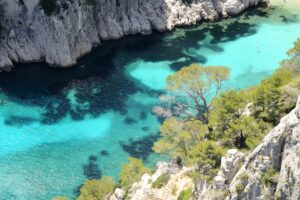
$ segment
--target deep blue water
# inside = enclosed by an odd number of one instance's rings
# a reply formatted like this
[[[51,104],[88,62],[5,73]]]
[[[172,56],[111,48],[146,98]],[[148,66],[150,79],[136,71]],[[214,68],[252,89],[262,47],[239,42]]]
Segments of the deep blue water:
[[[279,66],[279,62],[286,57],[285,53],[300,34],[300,21],[296,13],[277,8],[256,10],[251,10],[238,17],[211,23],[204,23],[192,28],[182,28],[169,33],[155,33],[150,36],[129,36],[120,40],[104,42],[101,47],[97,48],[90,54],[79,60],[74,68],[66,69],[48,68],[44,63],[18,65],[11,73],[0,73],[0,98],[8,102],[0,107],[0,200],[20,199],[33,200],[39,199],[43,200],[58,195],[76,196],[78,187],[87,179],[98,178],[102,175],[110,175],[117,178],[121,163],[126,162],[128,156],[140,157],[148,166],[153,166],[158,159],[163,159],[163,156],[153,154],[151,146],[158,137],[158,129],[160,122],[151,112],[152,107],[158,103],[157,96],[164,93],[165,77],[184,66],[195,62],[205,65],[223,65],[231,68],[231,78],[226,84],[226,89],[233,88],[240,89],[255,85],[268,76]]]

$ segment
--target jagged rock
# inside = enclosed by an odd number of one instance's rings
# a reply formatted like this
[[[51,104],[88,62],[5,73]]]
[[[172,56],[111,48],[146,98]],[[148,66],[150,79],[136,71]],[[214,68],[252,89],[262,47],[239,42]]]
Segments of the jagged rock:
[[[4,69],[8,69],[15,63],[22,62],[45,61],[49,64],[65,67],[75,64],[77,59],[83,55],[91,51],[92,47],[99,45],[101,40],[116,39],[129,34],[149,34],[154,30],[162,31],[171,30],[176,26],[189,25],[195,24],[202,20],[210,20],[229,15],[235,15],[250,6],[256,5],[263,0],[193,0],[192,3],[185,3],[181,0],[124,0],[120,1],[112,0],[97,0],[96,5],[89,5],[83,0],[63,0],[57,1],[58,9],[51,16],[47,16],[39,4],[39,0],[24,0],[21,2],[18,0],[2,0],[0,6],[5,6],[3,17],[0,21],[3,28],[0,34],[0,71]]]
[[[239,115],[250,116],[251,114],[251,108],[253,105],[253,103],[248,103],[244,109],[240,109],[238,113]]]
[[[174,160],[170,162],[158,162],[157,167],[155,173],[151,176],[148,174],[144,174],[139,182],[134,183],[127,193],[127,198],[131,200],[167,200],[165,199],[172,200],[176,200],[180,192],[188,188],[193,187],[193,181],[187,174],[195,168],[189,168],[180,166],[176,164]],[[166,184],[166,185],[160,188],[153,188],[152,183],[156,181],[158,177],[163,174],[169,174],[170,178]],[[116,200],[115,198],[110,200]]]
[[[296,200],[300,199],[300,121],[300,96],[298,99],[296,108],[286,116],[282,118],[278,126],[277,126],[267,135],[266,135],[261,144],[257,147],[247,156],[243,165],[233,179],[229,187],[231,195],[226,198],[227,200],[232,199],[275,199],[286,200],[284,199]],[[269,184],[265,184],[264,175],[272,179],[276,179],[275,174],[265,174],[270,169],[275,170],[279,174],[278,183]]]
[[[227,151],[227,155],[221,159],[221,166],[217,176],[214,178],[215,184],[215,188],[218,189],[223,189],[225,188],[225,184],[229,184],[236,173],[239,169],[240,166],[244,160],[244,154],[236,149],[230,149]]]
[[[125,191],[121,190],[123,189],[117,188],[116,188],[113,195],[110,197],[110,200],[123,200],[123,199],[125,195]]]
[[[214,178],[215,188],[218,189],[224,189],[225,187],[225,178],[223,177],[224,176],[218,175]]]
[[[211,192],[213,188],[212,184],[210,184],[205,180],[197,180],[195,181],[194,192],[194,196],[195,198],[193,199],[202,200],[208,200],[212,199],[210,194],[210,190]]]

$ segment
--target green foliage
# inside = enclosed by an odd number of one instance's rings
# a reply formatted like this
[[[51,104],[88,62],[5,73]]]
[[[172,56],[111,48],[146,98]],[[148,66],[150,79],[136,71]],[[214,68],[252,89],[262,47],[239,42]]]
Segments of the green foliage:
[[[252,117],[244,116],[243,116],[231,121],[229,124],[228,128],[225,130],[223,139],[221,140],[224,145],[231,147],[236,147],[242,149],[242,148],[251,149],[255,147],[261,140],[269,128],[268,124],[267,124],[262,121],[258,122]]]
[[[160,129],[161,139],[155,143],[153,148],[155,152],[160,153],[168,153],[173,156],[187,157],[189,153],[189,147],[194,145],[195,143],[204,140],[204,135],[208,132],[207,128],[201,121],[197,120],[188,120],[182,121],[178,119],[174,118],[166,119]]]
[[[289,110],[289,105],[288,108],[282,106],[281,102],[285,100],[282,97],[284,93],[282,87],[290,82],[292,77],[292,72],[284,68],[280,68],[269,78],[265,80],[257,87],[253,93],[253,100],[255,107],[253,114],[255,118],[260,119],[266,122],[272,123],[273,125],[277,124],[279,120],[281,115],[285,115]]]
[[[181,191],[177,199],[178,200],[190,200],[192,193],[192,188],[188,188],[188,189]]]
[[[209,179],[216,175],[217,172],[221,162],[221,160],[224,150],[221,146],[217,145],[216,142],[212,141],[204,141],[197,143],[197,145],[192,148],[191,148],[189,156],[187,162],[191,165],[197,164],[199,172],[205,177]]]
[[[196,64],[191,65],[183,68],[173,74],[168,76],[166,81],[167,83],[167,90],[172,91],[177,95],[182,97],[176,99],[178,100],[171,103],[178,107],[177,114],[181,114],[186,115],[190,117],[195,117],[203,122],[207,124],[209,121],[209,117],[211,105],[210,103],[219,93],[222,87],[224,81],[228,79],[230,70],[227,68],[219,66],[210,67],[202,67]]]
[[[239,176],[238,179],[239,179],[243,182],[244,182],[248,181],[249,177],[249,175],[245,172]]]
[[[80,189],[80,196],[76,199],[79,200],[105,200],[108,195],[113,192],[114,186],[112,177],[104,177],[98,180],[87,180],[84,184]]]
[[[272,186],[277,184],[278,180],[278,171],[277,171],[273,168],[268,168],[264,174],[263,172],[262,179],[263,181],[266,186]]]
[[[160,188],[166,185],[168,182],[170,178],[170,175],[168,174],[163,174],[161,175],[157,178],[155,182],[152,183],[152,187],[155,188]]]
[[[294,72],[294,73],[299,74],[300,74],[300,38],[298,38],[298,40],[294,43],[294,47],[287,52],[289,59],[284,60],[281,64],[284,68]]]
[[[57,0],[41,0],[40,3],[40,4],[44,11],[46,15],[50,16],[56,11],[57,7]]]
[[[240,183],[236,185],[236,189],[235,187],[237,193],[239,193],[243,192],[245,188],[244,184]]]
[[[86,2],[87,4],[92,6],[96,5],[97,1],[98,0],[86,0]]]
[[[212,104],[213,110],[211,111],[210,120],[209,126],[213,128],[213,134],[209,135],[210,139],[212,139],[217,140],[218,138],[223,137],[224,132],[229,128],[231,122],[239,117],[240,117],[239,109],[244,108],[246,107],[247,101],[250,98],[246,96],[248,95],[242,91],[228,90],[230,91],[224,92],[217,98],[215,100]]]
[[[69,198],[62,196],[57,196],[55,197],[54,197],[50,200],[71,200]]]
[[[121,168],[120,177],[120,183],[123,188],[127,189],[135,182],[139,181],[142,175],[146,173],[151,174],[151,170],[143,165],[143,163],[141,160],[131,157],[128,158],[129,162],[130,163],[122,164]]]

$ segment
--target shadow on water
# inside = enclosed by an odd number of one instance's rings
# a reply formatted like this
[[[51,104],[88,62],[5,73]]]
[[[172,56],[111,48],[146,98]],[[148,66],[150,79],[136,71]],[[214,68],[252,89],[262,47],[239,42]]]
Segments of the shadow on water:
[[[101,150],[100,153],[101,156],[106,156],[104,157],[109,156],[109,152],[105,150]]]
[[[90,156],[89,157],[88,162],[87,164],[83,166],[83,173],[86,178],[86,179],[91,180],[95,179],[99,179],[102,177],[102,173],[100,168],[98,164],[97,165],[97,160],[98,160],[96,155],[92,155]],[[83,185],[83,184],[73,189],[73,194],[75,197],[79,197],[80,193],[80,190]],[[109,154],[107,151],[103,150],[100,153],[101,156],[108,156]]]
[[[102,174],[98,164],[97,163],[97,157],[95,155],[91,155],[89,158],[89,160],[88,164],[84,165],[83,170],[84,168],[84,175],[85,175],[87,179],[97,179],[101,178]]]
[[[48,68],[44,63],[28,64],[18,64],[12,72],[0,74],[0,85],[1,91],[7,95],[10,101],[15,101],[20,104],[32,105],[41,107],[45,110],[42,116],[41,123],[46,124],[53,124],[58,122],[69,114],[73,120],[82,120],[88,114],[95,117],[107,110],[115,110],[125,115],[126,109],[125,103],[129,95],[133,94],[141,89],[136,83],[128,78],[124,72],[124,66],[129,63],[137,59],[141,59],[144,61],[155,62],[167,60],[174,61],[170,67],[175,70],[195,62],[205,64],[209,58],[202,55],[192,56],[185,53],[190,49],[195,49],[206,48],[217,53],[225,51],[219,44],[223,42],[233,41],[256,33],[259,23],[248,23],[247,19],[255,15],[264,18],[268,18],[273,11],[271,7],[267,9],[263,8],[250,10],[246,12],[238,18],[232,18],[218,22],[208,22],[199,26],[184,28],[177,28],[173,33],[161,33],[155,32],[150,36],[143,36],[139,35],[129,36],[116,41],[104,41],[100,47],[94,49],[93,52],[85,56],[79,60],[75,67],[68,69]],[[21,119],[15,116],[12,116],[6,120],[6,125],[22,126],[31,123],[31,119]],[[291,22],[292,20],[284,16],[281,16],[283,22]],[[125,122],[129,124],[135,123],[135,120],[126,119]],[[69,97],[71,89],[74,90],[73,100]]]
[[[19,116],[12,115],[10,116],[6,119],[5,119],[4,123],[7,125],[11,126],[22,127],[22,126],[31,124],[37,121],[36,119],[29,117],[27,117]]]
[[[152,148],[154,143],[160,138],[159,134],[152,134],[145,137],[135,140],[131,140],[127,143],[120,142],[121,147],[122,147],[125,152],[129,153],[129,155],[136,158],[141,159],[144,161],[146,161],[149,155],[154,152],[153,151]]]

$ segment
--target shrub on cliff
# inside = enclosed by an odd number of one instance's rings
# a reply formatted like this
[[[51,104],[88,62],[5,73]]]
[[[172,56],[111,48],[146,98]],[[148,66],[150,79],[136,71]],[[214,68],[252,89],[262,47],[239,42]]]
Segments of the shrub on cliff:
[[[203,141],[201,142],[200,142],[192,148],[191,149],[187,159],[189,164],[192,166],[195,164],[197,165],[198,169],[204,179],[205,178],[210,179],[215,176],[218,170],[221,163],[221,159],[224,152],[224,149],[215,142],[213,141]]]
[[[69,198],[62,196],[57,196],[55,197],[54,197],[50,200],[71,200]]]
[[[181,191],[177,199],[178,200],[190,200],[192,193],[192,188],[188,188],[188,189]]]
[[[130,163],[122,164],[121,166],[120,179],[120,183],[122,187],[122,188],[127,189],[135,182],[139,181],[142,176],[142,175],[146,173],[151,174],[151,170],[143,165],[143,163],[141,160],[131,157],[128,158],[129,162]]]
[[[86,0],[86,3],[91,6],[92,6],[96,5],[97,1],[98,0]]]
[[[107,198],[113,191],[114,187],[113,178],[111,177],[102,177],[101,179],[97,180],[87,180],[84,184],[80,189],[80,195],[77,200],[103,200]]]
[[[46,15],[50,16],[56,11],[57,7],[57,0],[41,0],[40,3],[40,4]]]
[[[167,184],[170,178],[170,175],[168,174],[163,174],[161,175],[152,183],[152,187],[155,188],[161,188]]]

